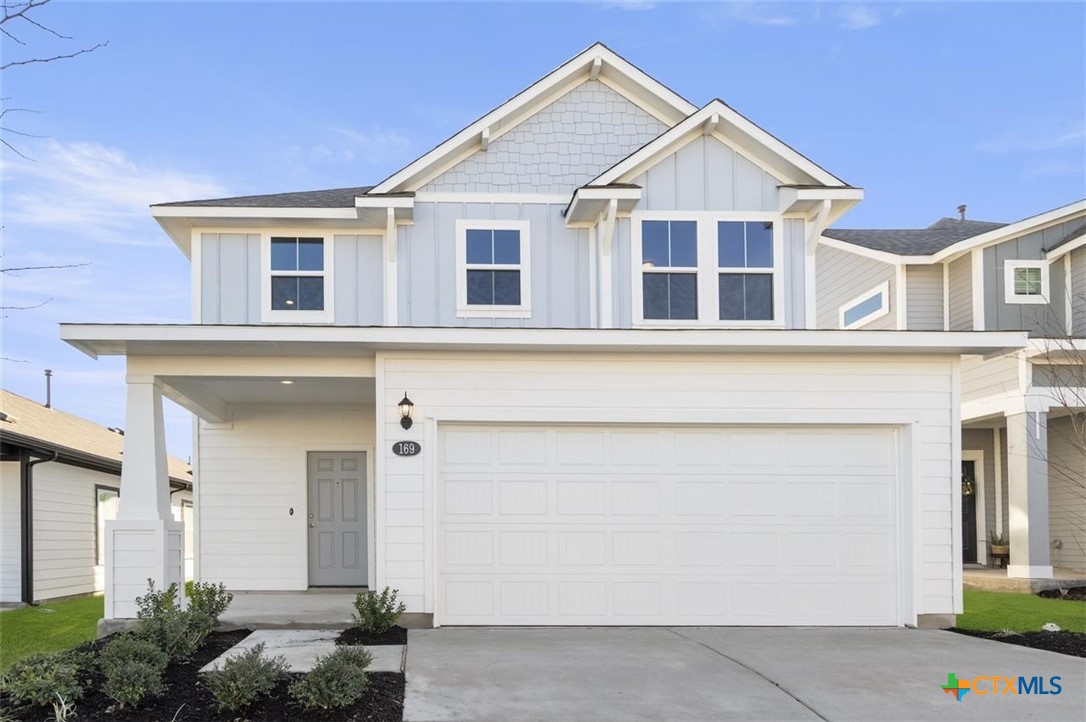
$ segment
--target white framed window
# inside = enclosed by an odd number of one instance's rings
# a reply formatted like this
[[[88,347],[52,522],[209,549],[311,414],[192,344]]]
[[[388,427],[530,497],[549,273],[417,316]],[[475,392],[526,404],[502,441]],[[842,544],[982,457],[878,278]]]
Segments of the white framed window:
[[[329,236],[306,233],[287,233],[263,234],[261,251],[262,263],[261,304],[263,321],[290,323],[331,323],[334,319],[333,299],[334,295],[333,274],[333,239]]]
[[[636,212],[631,214],[633,322],[638,326],[779,327],[783,325],[783,255],[782,222],[780,215],[769,213],[674,212]]]
[[[530,226],[529,221],[456,220],[456,268],[457,316],[464,318],[478,317],[495,318],[529,318],[531,313]]]
[[[1046,304],[1050,296],[1050,284],[1049,263],[1045,261],[1007,260],[1004,264],[1004,280],[1005,302],[1009,304]]]
[[[839,307],[839,328],[844,329],[854,329],[862,327],[889,313],[889,282],[887,281],[851,299]]]

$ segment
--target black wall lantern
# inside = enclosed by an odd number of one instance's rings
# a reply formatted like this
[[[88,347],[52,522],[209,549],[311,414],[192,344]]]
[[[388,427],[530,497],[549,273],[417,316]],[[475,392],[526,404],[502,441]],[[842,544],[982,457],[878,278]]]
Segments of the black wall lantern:
[[[411,417],[414,404],[408,397],[405,390],[405,396],[398,405],[401,417],[400,422],[403,429],[410,429],[413,423]]]

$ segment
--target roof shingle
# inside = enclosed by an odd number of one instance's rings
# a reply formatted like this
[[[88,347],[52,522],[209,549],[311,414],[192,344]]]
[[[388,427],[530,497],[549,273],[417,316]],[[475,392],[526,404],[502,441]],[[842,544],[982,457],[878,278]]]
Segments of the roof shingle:
[[[290,208],[354,208],[356,197],[366,194],[374,186],[365,186],[320,190],[222,198],[161,203],[152,206],[215,207]]]
[[[900,255],[930,255],[961,241],[1002,227],[1007,224],[994,222],[941,218],[926,229],[828,229],[824,231],[823,236],[874,250]]]

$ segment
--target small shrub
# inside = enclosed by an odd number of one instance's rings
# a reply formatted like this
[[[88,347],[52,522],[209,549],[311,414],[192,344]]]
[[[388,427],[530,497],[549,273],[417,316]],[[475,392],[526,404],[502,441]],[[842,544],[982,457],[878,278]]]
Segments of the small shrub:
[[[354,603],[355,611],[354,615],[355,625],[367,632],[378,634],[386,632],[392,628],[400,615],[406,610],[406,606],[402,602],[397,605],[397,591],[386,587],[379,593],[371,591],[357,593]]]
[[[0,680],[0,688],[14,705],[31,705],[48,706],[55,702],[58,697],[70,703],[78,699],[83,691],[80,679],[82,668],[82,661],[80,657],[64,652],[31,656],[15,662]]]
[[[152,641],[132,635],[123,635],[113,640],[103,648],[99,656],[98,665],[104,676],[103,691],[123,707],[138,705],[146,696],[156,696],[163,691],[162,676],[169,660],[168,655]]]
[[[368,683],[366,670],[372,661],[372,655],[362,647],[339,646],[331,654],[318,658],[315,667],[301,679],[291,684],[289,691],[291,696],[303,707],[308,710],[329,710],[347,708],[363,695]]]
[[[186,660],[199,648],[215,626],[215,619],[199,609],[181,610],[177,603],[177,585],[173,584],[163,591],[156,591],[152,580],[148,579],[149,594],[136,598],[138,623],[136,629],[137,635],[154,643],[173,660]]]
[[[262,642],[249,650],[226,660],[220,670],[208,672],[205,679],[206,683],[216,700],[220,709],[233,712],[246,708],[260,697],[271,692],[289,668],[284,657],[278,656],[271,658],[263,656],[264,646]]]
[[[224,583],[214,584],[197,582],[187,586],[188,605],[189,609],[206,615],[217,624],[219,617],[227,610],[233,599],[233,595],[226,591]]]

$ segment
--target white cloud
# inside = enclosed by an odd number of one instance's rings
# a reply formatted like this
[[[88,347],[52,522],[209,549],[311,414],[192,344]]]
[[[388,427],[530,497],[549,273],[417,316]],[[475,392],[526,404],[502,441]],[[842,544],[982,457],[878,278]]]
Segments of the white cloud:
[[[601,3],[604,9],[610,9],[626,11],[639,12],[651,10],[657,6],[657,3],[646,0],[626,0],[624,1],[614,1]]]
[[[794,13],[795,7],[788,4],[744,1],[742,2],[727,2],[716,5],[711,12],[712,17],[720,21],[732,21],[759,26],[784,27],[795,25],[800,21],[800,17]]]
[[[877,26],[881,23],[881,17],[871,6],[859,2],[842,4],[836,9],[842,28],[850,30],[862,30]]]
[[[357,161],[368,163],[382,163],[390,159],[401,157],[412,145],[410,138],[397,130],[377,128],[362,130],[352,128],[331,126],[320,128],[329,137],[312,146],[294,145],[287,149],[287,160],[296,161],[347,163]]]
[[[1086,131],[1080,121],[1056,127],[1016,129],[977,144],[976,149],[982,152],[1000,154],[1020,152],[1039,152],[1086,146]]]
[[[1022,176],[1023,180],[1030,181],[1048,177],[1072,175],[1083,175],[1083,168],[1080,164],[1063,161],[1052,161],[1033,164],[1026,167],[1022,171]]]

